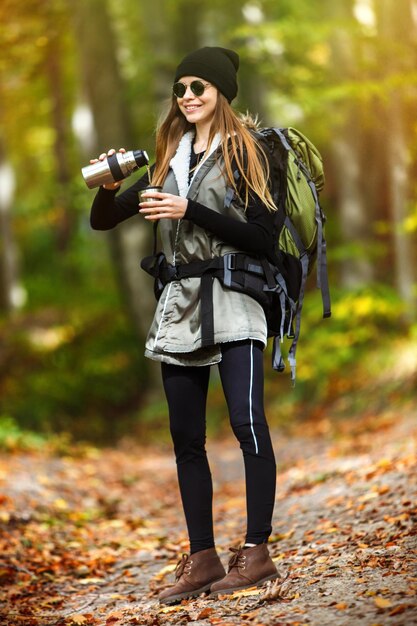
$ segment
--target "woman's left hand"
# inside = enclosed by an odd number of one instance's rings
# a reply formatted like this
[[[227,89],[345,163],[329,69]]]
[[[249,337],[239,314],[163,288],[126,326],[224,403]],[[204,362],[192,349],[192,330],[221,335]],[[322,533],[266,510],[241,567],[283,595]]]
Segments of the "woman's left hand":
[[[147,220],[156,220],[165,218],[170,219],[181,219],[184,217],[188,204],[188,199],[168,193],[150,191],[143,194],[142,198],[150,197],[149,201],[141,202],[139,211]]]

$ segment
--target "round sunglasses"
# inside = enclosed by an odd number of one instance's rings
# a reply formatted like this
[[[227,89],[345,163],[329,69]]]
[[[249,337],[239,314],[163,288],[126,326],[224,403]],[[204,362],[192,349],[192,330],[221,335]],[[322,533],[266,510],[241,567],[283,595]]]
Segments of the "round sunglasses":
[[[205,89],[211,86],[209,83],[204,83],[199,80],[194,80],[188,85],[182,82],[178,82],[174,83],[173,88],[173,94],[178,98],[182,98],[185,94],[188,86],[189,86],[193,94],[197,96],[201,96],[204,93]]]

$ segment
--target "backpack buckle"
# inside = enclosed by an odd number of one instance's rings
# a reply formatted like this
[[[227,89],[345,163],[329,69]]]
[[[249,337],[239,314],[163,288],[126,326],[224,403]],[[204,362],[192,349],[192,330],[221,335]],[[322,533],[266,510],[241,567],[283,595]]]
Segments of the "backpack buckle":
[[[178,267],[179,266],[172,265],[167,263],[163,269],[163,279],[167,284],[167,282],[171,282],[178,279],[179,278]]]
[[[235,270],[236,268],[236,254],[232,253],[226,255],[226,266],[228,270]]]
[[[225,286],[230,288],[232,284],[232,276],[231,272],[236,269],[236,256],[234,253],[230,253],[223,256],[223,281]]]

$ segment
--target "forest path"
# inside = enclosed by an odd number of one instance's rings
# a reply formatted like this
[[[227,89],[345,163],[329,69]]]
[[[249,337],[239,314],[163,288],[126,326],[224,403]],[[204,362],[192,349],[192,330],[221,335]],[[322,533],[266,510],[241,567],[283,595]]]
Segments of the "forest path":
[[[154,626],[162,624],[300,626],[304,624],[319,626],[409,626],[417,623],[417,428],[415,409],[390,411],[380,416],[362,416],[334,424],[327,420],[294,426],[291,433],[273,431],[278,470],[277,494],[270,552],[285,580],[217,599],[203,597],[167,607],[158,605],[157,592],[173,581],[173,569],[182,552],[188,551],[176,479],[176,468],[170,449],[136,446],[107,450],[86,449],[82,453],[63,456],[19,452],[0,455],[0,624],[39,626],[72,624],[117,626],[135,624]],[[207,444],[213,476],[215,529],[219,553],[226,566],[229,546],[239,544],[245,533],[245,509],[243,467],[240,449],[233,438]]]

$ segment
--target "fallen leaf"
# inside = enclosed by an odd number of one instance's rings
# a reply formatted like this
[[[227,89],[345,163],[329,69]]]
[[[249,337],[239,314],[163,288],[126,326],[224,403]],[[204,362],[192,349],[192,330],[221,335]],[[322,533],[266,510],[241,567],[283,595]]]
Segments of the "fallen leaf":
[[[116,622],[122,619],[124,619],[124,615],[123,612],[119,611],[113,611],[106,619],[106,624],[110,624],[114,622]]]
[[[389,611],[389,615],[392,616],[400,614],[404,612],[410,605],[405,604],[402,604],[398,605],[391,610]]]
[[[85,616],[81,615],[75,615],[69,618],[70,621],[68,622],[69,624],[82,625],[87,623],[89,621],[88,620]]]
[[[385,484],[378,487],[378,489],[377,489],[379,494],[384,494],[390,491],[390,487],[389,486]]]
[[[387,608],[392,606],[392,604],[390,600],[386,598],[379,597],[375,597],[374,600],[375,605],[379,608],[383,608],[381,609]]]
[[[233,594],[233,598],[242,597],[261,594],[265,590],[258,588],[253,587],[251,588],[234,592]]]
[[[185,608],[181,605],[176,605],[178,606],[170,606],[159,609],[158,612],[159,613],[167,614],[173,612],[177,612],[182,610]]]
[[[78,581],[78,584],[83,585],[87,585],[91,584],[102,583],[104,579],[96,577],[91,577],[89,578],[85,578],[81,580]]]
[[[329,557],[327,556],[319,556],[316,560],[317,563],[326,563],[328,561]]]
[[[239,616],[243,619],[246,620],[252,620],[256,618],[258,614],[260,609],[258,609],[260,608],[256,609],[247,613],[243,613]]]

